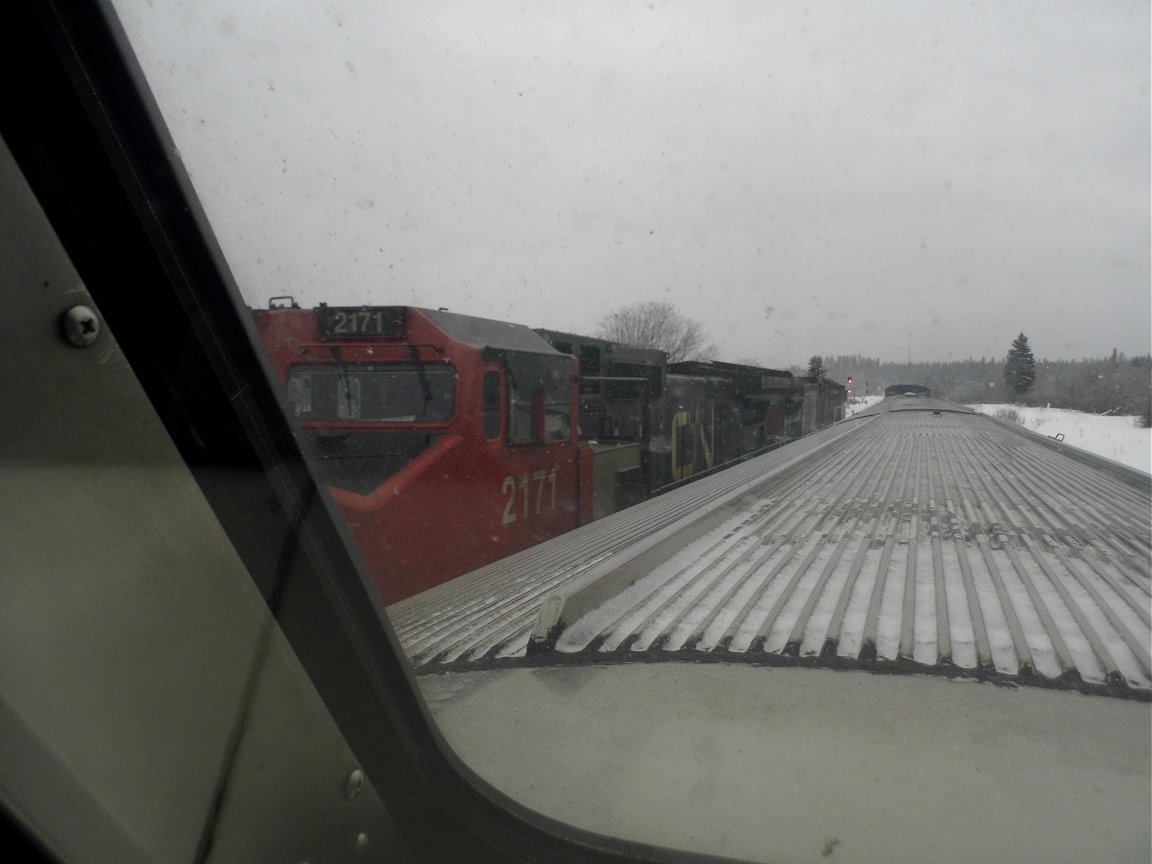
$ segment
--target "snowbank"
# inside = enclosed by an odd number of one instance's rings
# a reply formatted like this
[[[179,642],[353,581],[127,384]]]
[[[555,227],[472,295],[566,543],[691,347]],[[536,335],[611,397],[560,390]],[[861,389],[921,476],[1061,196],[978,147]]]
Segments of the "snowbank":
[[[846,407],[846,417],[849,417],[874,405],[882,400],[884,396],[874,395],[875,396],[854,397],[850,398]]]
[[[1029,407],[1006,404],[981,404],[969,406],[979,413],[996,416],[998,412],[1016,411],[1022,425],[1029,429],[1051,437],[1062,434],[1065,443],[1147,472],[1152,472],[1152,430],[1137,427],[1134,416],[1102,416],[1064,409]]]

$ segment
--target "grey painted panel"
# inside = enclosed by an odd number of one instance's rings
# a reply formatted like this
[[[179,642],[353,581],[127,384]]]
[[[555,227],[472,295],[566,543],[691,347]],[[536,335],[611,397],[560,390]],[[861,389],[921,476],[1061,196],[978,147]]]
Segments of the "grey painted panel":
[[[349,748],[279,630],[268,631],[267,655],[261,665],[241,743],[231,767],[209,862],[377,861],[402,862],[412,858],[370,782],[363,776]]]
[[[736,664],[662,663],[477,671],[423,676],[421,686],[448,741],[482,776],[507,793],[556,818],[593,830],[700,852],[771,862],[997,862],[1001,864],[1081,864],[1086,861],[1147,863],[1149,854],[1149,704],[927,678],[812,669],[759,668]]]
[[[0,248],[6,313],[0,318],[0,688],[0,801],[66,861],[195,861],[211,841],[221,860],[303,860],[314,852],[327,861],[399,852],[377,796],[367,787],[352,801],[344,796],[344,782],[356,764],[338,732],[105,326],[90,348],[77,349],[60,337],[58,315],[77,303],[96,309],[9,154],[0,144]]]
[[[240,718],[240,706],[260,631],[268,617],[228,542],[172,446],[106,327],[92,347],[78,350],[60,338],[56,317],[74,303],[94,307],[6,150],[0,156],[1,257],[6,261],[4,335],[0,347],[0,546],[0,690],[13,713],[39,736],[45,749],[151,859],[193,861],[230,740]],[[98,853],[81,833],[68,836],[67,857],[76,861]],[[70,827],[68,812],[34,813],[37,825]]]

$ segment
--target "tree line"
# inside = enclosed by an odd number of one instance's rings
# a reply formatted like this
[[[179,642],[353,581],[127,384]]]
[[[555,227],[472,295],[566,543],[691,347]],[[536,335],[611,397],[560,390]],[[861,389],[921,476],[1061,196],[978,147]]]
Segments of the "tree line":
[[[1148,410],[1152,377],[1152,357],[1145,355],[1130,358],[1114,350],[1109,356],[1074,360],[1035,359],[1032,386],[1023,392],[1016,391],[1011,382],[1016,380],[1015,375],[1004,376],[1008,358],[982,358],[943,362],[894,363],[857,355],[826,355],[822,357],[826,376],[843,383],[849,376],[854,379],[855,395],[882,395],[885,387],[894,384],[921,384],[931,388],[933,395],[961,403],[1004,402],[1065,408],[1089,412],[1143,415]],[[792,370],[803,375],[807,370],[796,367]]]
[[[844,384],[852,377],[855,396],[882,395],[887,385],[914,384],[929,386],[934,396],[962,403],[1016,402],[1025,405],[1047,405],[1095,413],[1143,415],[1152,426],[1152,355],[1129,357],[1114,348],[1109,356],[1076,360],[1036,360],[1025,333],[1020,333],[1011,343],[1005,357],[917,363],[886,362],[860,355],[812,355],[806,367],[791,366],[793,374],[829,378]],[[708,340],[701,323],[683,315],[674,304],[658,300],[627,305],[608,313],[601,320],[597,335],[610,341],[666,351],[669,361],[714,359],[718,348]]]

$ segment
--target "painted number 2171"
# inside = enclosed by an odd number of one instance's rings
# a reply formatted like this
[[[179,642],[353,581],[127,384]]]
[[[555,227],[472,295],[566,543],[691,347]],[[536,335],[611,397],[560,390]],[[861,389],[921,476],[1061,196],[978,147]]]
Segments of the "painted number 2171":
[[[506,498],[502,520],[502,524],[516,523],[518,511],[522,519],[531,515],[540,514],[545,507],[555,510],[557,490],[557,470],[554,466],[550,473],[542,470],[515,476],[509,475],[504,478],[501,492]],[[550,491],[546,498],[545,487]]]

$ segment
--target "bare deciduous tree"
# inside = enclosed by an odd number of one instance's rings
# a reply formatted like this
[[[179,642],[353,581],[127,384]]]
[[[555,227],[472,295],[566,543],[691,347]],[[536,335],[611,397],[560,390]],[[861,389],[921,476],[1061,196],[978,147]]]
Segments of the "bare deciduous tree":
[[[641,348],[656,349],[666,352],[670,362],[712,359],[716,353],[715,345],[708,343],[702,325],[698,322],[684,316],[674,304],[661,301],[645,301],[624,306],[604,316],[601,320],[597,335],[601,338]]]

